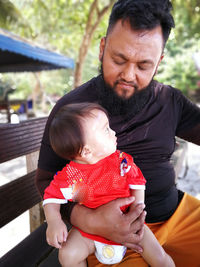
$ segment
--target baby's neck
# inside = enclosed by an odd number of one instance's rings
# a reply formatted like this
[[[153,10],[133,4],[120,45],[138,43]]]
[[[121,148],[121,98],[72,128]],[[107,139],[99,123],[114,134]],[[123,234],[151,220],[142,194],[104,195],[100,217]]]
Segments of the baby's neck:
[[[73,160],[73,161],[80,164],[94,164],[101,160],[102,159],[104,158],[96,158],[92,157],[90,158],[78,157]]]

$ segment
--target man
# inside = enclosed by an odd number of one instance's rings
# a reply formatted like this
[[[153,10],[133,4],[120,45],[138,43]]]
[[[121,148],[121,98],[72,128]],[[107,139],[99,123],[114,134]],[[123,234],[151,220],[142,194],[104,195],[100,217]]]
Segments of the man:
[[[163,247],[172,257],[176,265],[181,267],[192,266],[198,266],[200,259],[199,249],[200,245],[200,202],[196,199],[181,192],[176,189],[174,169],[170,162],[170,157],[174,150],[175,142],[175,135],[200,145],[200,109],[183,96],[179,90],[156,82],[153,78],[162,59],[164,47],[174,23],[173,19],[170,13],[171,5],[168,0],[159,1],[155,0],[119,0],[114,5],[111,13],[106,37],[101,40],[99,58],[102,64],[101,69],[101,75],[89,81],[60,99],[49,116],[42,143],[36,181],[41,194],[52,178],[54,173],[65,165],[66,161],[60,158],[53,152],[49,142],[48,131],[53,116],[62,105],[75,102],[97,102],[107,109],[109,115],[111,128],[116,132],[118,140],[118,148],[132,155],[136,164],[140,167],[147,181],[145,200],[147,215],[145,220]],[[120,213],[120,206],[130,203],[130,199],[117,199],[95,210],[91,210],[77,204],[68,205],[66,213],[72,224],[89,233],[103,236],[108,239],[121,243],[130,248],[119,266],[147,266],[138,253],[142,248],[138,245],[143,236],[143,224],[146,213],[141,205],[137,206],[135,210],[131,210],[126,214]],[[100,266],[92,256],[88,261],[90,266]]]

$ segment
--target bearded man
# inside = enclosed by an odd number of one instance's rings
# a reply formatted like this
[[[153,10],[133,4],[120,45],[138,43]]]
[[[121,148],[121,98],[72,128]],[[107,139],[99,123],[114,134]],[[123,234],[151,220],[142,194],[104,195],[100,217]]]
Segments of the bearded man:
[[[52,179],[55,172],[62,169],[67,162],[54,153],[49,142],[49,127],[54,116],[60,107],[66,104],[80,102],[96,102],[103,106],[108,112],[111,128],[116,132],[118,143],[118,149],[128,153],[132,155],[136,164],[140,167],[147,181],[145,197],[145,212],[142,203],[124,215],[119,208],[133,201],[128,198],[122,199],[117,199],[94,210],[89,209],[76,203],[68,203],[64,210],[65,215],[70,223],[88,233],[98,235],[122,244],[129,248],[123,260],[118,266],[148,266],[139,254],[142,250],[140,243],[143,237],[144,219],[167,253],[171,255],[176,265],[180,267],[189,266],[197,267],[200,261],[200,201],[176,189],[175,174],[170,158],[175,148],[175,135],[200,146],[200,109],[186,98],[178,89],[160,83],[154,80],[158,67],[164,56],[164,48],[174,22],[171,12],[171,3],[167,0],[160,1],[152,0],[119,0],[114,5],[110,17],[106,36],[101,39],[99,57],[101,64],[101,74],[62,97],[54,107],[49,117],[42,142],[36,180],[37,185],[43,197],[44,190]],[[88,260],[88,266],[103,266],[91,255]]]

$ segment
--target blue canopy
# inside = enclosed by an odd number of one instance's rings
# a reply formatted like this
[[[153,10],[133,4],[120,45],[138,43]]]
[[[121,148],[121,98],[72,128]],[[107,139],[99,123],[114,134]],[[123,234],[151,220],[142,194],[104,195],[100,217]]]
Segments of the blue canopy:
[[[46,49],[42,48],[11,33],[0,28],[0,73],[11,72],[22,72],[29,71],[34,72],[44,70],[48,70],[65,68],[69,68],[74,69],[74,61],[71,59],[58,53],[53,52]]]

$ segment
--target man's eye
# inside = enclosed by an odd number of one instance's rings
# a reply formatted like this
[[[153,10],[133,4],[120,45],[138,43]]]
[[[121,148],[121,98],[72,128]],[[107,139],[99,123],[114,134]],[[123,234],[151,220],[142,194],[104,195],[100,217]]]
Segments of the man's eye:
[[[106,132],[109,132],[109,127],[107,127],[106,130]]]
[[[150,65],[148,64],[143,64],[145,65],[140,65],[137,67],[141,70],[146,70],[150,69]]]
[[[123,65],[125,62],[121,60],[114,60],[114,63],[118,65]]]

